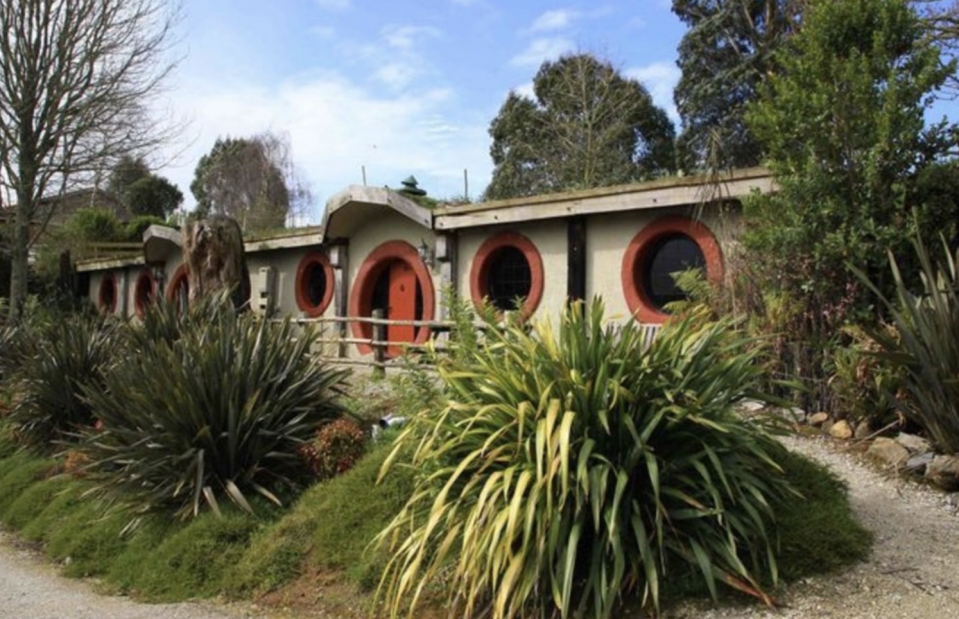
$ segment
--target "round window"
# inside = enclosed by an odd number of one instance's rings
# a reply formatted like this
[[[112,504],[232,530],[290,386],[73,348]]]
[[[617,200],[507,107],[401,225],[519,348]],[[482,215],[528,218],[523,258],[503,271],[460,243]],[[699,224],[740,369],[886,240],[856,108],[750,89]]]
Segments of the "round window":
[[[144,271],[138,278],[135,287],[135,307],[137,315],[141,317],[145,314],[147,307],[154,302],[156,293],[156,287],[154,279],[149,272]]]
[[[513,246],[505,246],[493,253],[490,257],[489,272],[487,278],[488,297],[492,305],[502,311],[512,311],[520,308],[525,299],[529,297],[532,285],[532,277],[529,263],[522,251]]]
[[[115,313],[117,302],[117,288],[116,279],[113,274],[107,274],[101,281],[99,293],[99,305],[101,310],[105,313]]]
[[[653,324],[663,323],[669,316],[664,309],[669,303],[684,299],[685,295],[675,284],[674,273],[694,268],[704,268],[707,279],[714,283],[721,282],[723,277],[723,264],[720,246],[711,231],[701,222],[681,217],[666,217],[644,227],[630,242],[623,257],[622,268],[622,283],[625,299],[631,313],[640,323]]]
[[[168,286],[167,293],[167,301],[175,305],[181,312],[185,310],[189,301],[189,276],[187,264],[181,264],[174,273]]]
[[[684,234],[676,233],[658,239],[643,257],[645,263],[642,269],[636,269],[636,273],[642,277],[637,286],[642,286],[651,305],[662,312],[668,303],[686,299],[687,295],[676,285],[675,274],[686,270],[705,267],[706,263],[704,254],[694,240]]]
[[[313,252],[306,255],[299,263],[296,276],[296,297],[298,308],[311,318],[321,316],[331,302],[334,287],[333,282],[334,277],[332,268],[326,255],[320,252]]]
[[[544,273],[542,259],[535,245],[523,235],[506,232],[488,239],[480,246],[473,260],[471,271],[471,294],[474,302],[478,307],[485,300],[499,311],[519,311],[527,318],[535,312],[542,297],[544,285]]]

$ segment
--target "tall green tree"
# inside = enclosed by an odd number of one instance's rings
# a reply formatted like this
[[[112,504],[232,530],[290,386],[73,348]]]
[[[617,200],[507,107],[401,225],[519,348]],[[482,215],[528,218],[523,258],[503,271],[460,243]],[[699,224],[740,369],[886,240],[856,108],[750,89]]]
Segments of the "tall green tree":
[[[149,216],[166,219],[182,204],[184,197],[179,188],[164,177],[153,174],[140,179],[129,185],[122,194],[121,198],[129,213],[133,216]]]
[[[678,146],[680,167],[687,170],[757,166],[761,158],[760,149],[744,118],[746,106],[757,98],[758,90],[765,78],[777,70],[776,53],[797,26],[804,6],[810,0],[673,0],[673,12],[689,27],[679,46],[678,64],[682,73],[674,95],[682,123]]]
[[[107,181],[107,191],[118,197],[122,195],[129,186],[138,181],[151,175],[151,170],[143,157],[128,155],[124,155],[113,166],[110,171]]]
[[[764,149],[780,191],[748,202],[746,212],[749,229],[744,239],[753,267],[761,274],[761,284],[784,294],[801,304],[809,331],[829,334],[851,317],[872,315],[867,299],[846,266],[852,263],[877,282],[889,284],[887,251],[910,256],[909,240],[918,225],[920,233],[955,232],[957,208],[943,208],[942,191],[948,194],[954,168],[936,164],[954,143],[955,131],[944,122],[927,128],[925,116],[934,92],[941,87],[956,65],[940,63],[940,49],[926,38],[920,19],[905,0],[834,0],[814,2],[805,14],[803,27],[777,59],[783,71],[769,79],[762,90],[762,98],[748,109],[748,125]]]
[[[640,82],[623,76],[608,62],[587,54],[574,54],[543,63],[533,81],[534,99],[511,92],[490,127],[494,168],[492,180],[486,191],[486,199],[499,199],[632,182],[673,170],[675,130],[665,111],[655,106],[648,92]]]
[[[164,177],[152,173],[142,157],[125,156],[113,166],[107,184],[107,190],[118,198],[128,213],[133,217],[148,216],[165,219],[171,215],[183,202],[183,195],[179,188]]]
[[[197,213],[202,216],[210,214],[227,215],[237,220],[243,231],[253,231],[284,227],[286,220],[307,206],[310,199],[309,191],[298,181],[290,156],[289,143],[283,138],[267,132],[248,138],[218,138],[210,152],[199,160],[190,188],[197,201]]]

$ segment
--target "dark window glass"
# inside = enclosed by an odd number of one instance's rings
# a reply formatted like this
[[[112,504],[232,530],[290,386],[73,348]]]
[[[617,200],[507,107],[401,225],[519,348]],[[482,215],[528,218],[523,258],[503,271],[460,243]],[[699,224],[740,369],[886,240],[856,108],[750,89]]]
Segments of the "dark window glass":
[[[142,308],[152,302],[153,291],[152,286],[152,281],[146,276],[139,278],[136,293],[137,302],[141,308]]]
[[[660,240],[646,252],[643,273],[643,289],[651,304],[661,311],[668,303],[685,299],[686,295],[677,287],[672,275],[685,270],[705,267],[705,259],[701,249],[690,237],[682,234],[674,234]]]
[[[104,308],[111,309],[114,307],[116,298],[116,291],[114,282],[112,278],[108,278],[104,280],[103,287],[103,292],[101,296],[101,302]]]
[[[381,273],[378,277],[374,286],[371,304],[371,310],[383,310],[385,316],[389,317],[390,265],[385,265]]]
[[[327,283],[325,270],[322,264],[318,263],[313,263],[309,268],[307,275],[307,297],[311,306],[318,307],[322,302],[326,292]]]
[[[532,285],[530,265],[522,251],[515,247],[507,246],[498,250],[489,258],[490,262],[488,273],[488,297],[493,306],[502,311],[516,310],[516,299],[529,297]]]

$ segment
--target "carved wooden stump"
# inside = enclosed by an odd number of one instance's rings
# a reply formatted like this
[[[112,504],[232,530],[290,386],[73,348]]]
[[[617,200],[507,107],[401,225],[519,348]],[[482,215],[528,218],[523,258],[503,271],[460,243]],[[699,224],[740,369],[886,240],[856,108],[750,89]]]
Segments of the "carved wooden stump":
[[[226,216],[214,215],[204,219],[191,222],[182,229],[184,258],[189,270],[189,298],[191,303],[196,299],[227,289],[233,289],[233,303],[238,310],[248,302],[250,294],[249,276],[246,263],[241,229],[235,220]]]

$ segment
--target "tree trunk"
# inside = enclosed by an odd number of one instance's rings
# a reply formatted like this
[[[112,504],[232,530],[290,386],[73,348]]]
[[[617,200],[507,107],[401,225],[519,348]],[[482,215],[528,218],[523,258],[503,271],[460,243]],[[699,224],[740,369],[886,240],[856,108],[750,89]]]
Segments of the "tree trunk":
[[[224,216],[215,215],[208,218],[188,223],[183,230],[183,248],[189,271],[189,297],[190,301],[225,290],[232,289],[234,306],[239,310],[248,302],[250,294],[249,276],[245,260],[243,240],[240,228],[234,219]]]
[[[9,320],[13,324],[18,323],[22,316],[23,307],[27,297],[28,285],[28,265],[31,215],[33,211],[32,196],[30,191],[18,191],[18,199],[15,212],[14,232],[11,247],[11,270]]]

